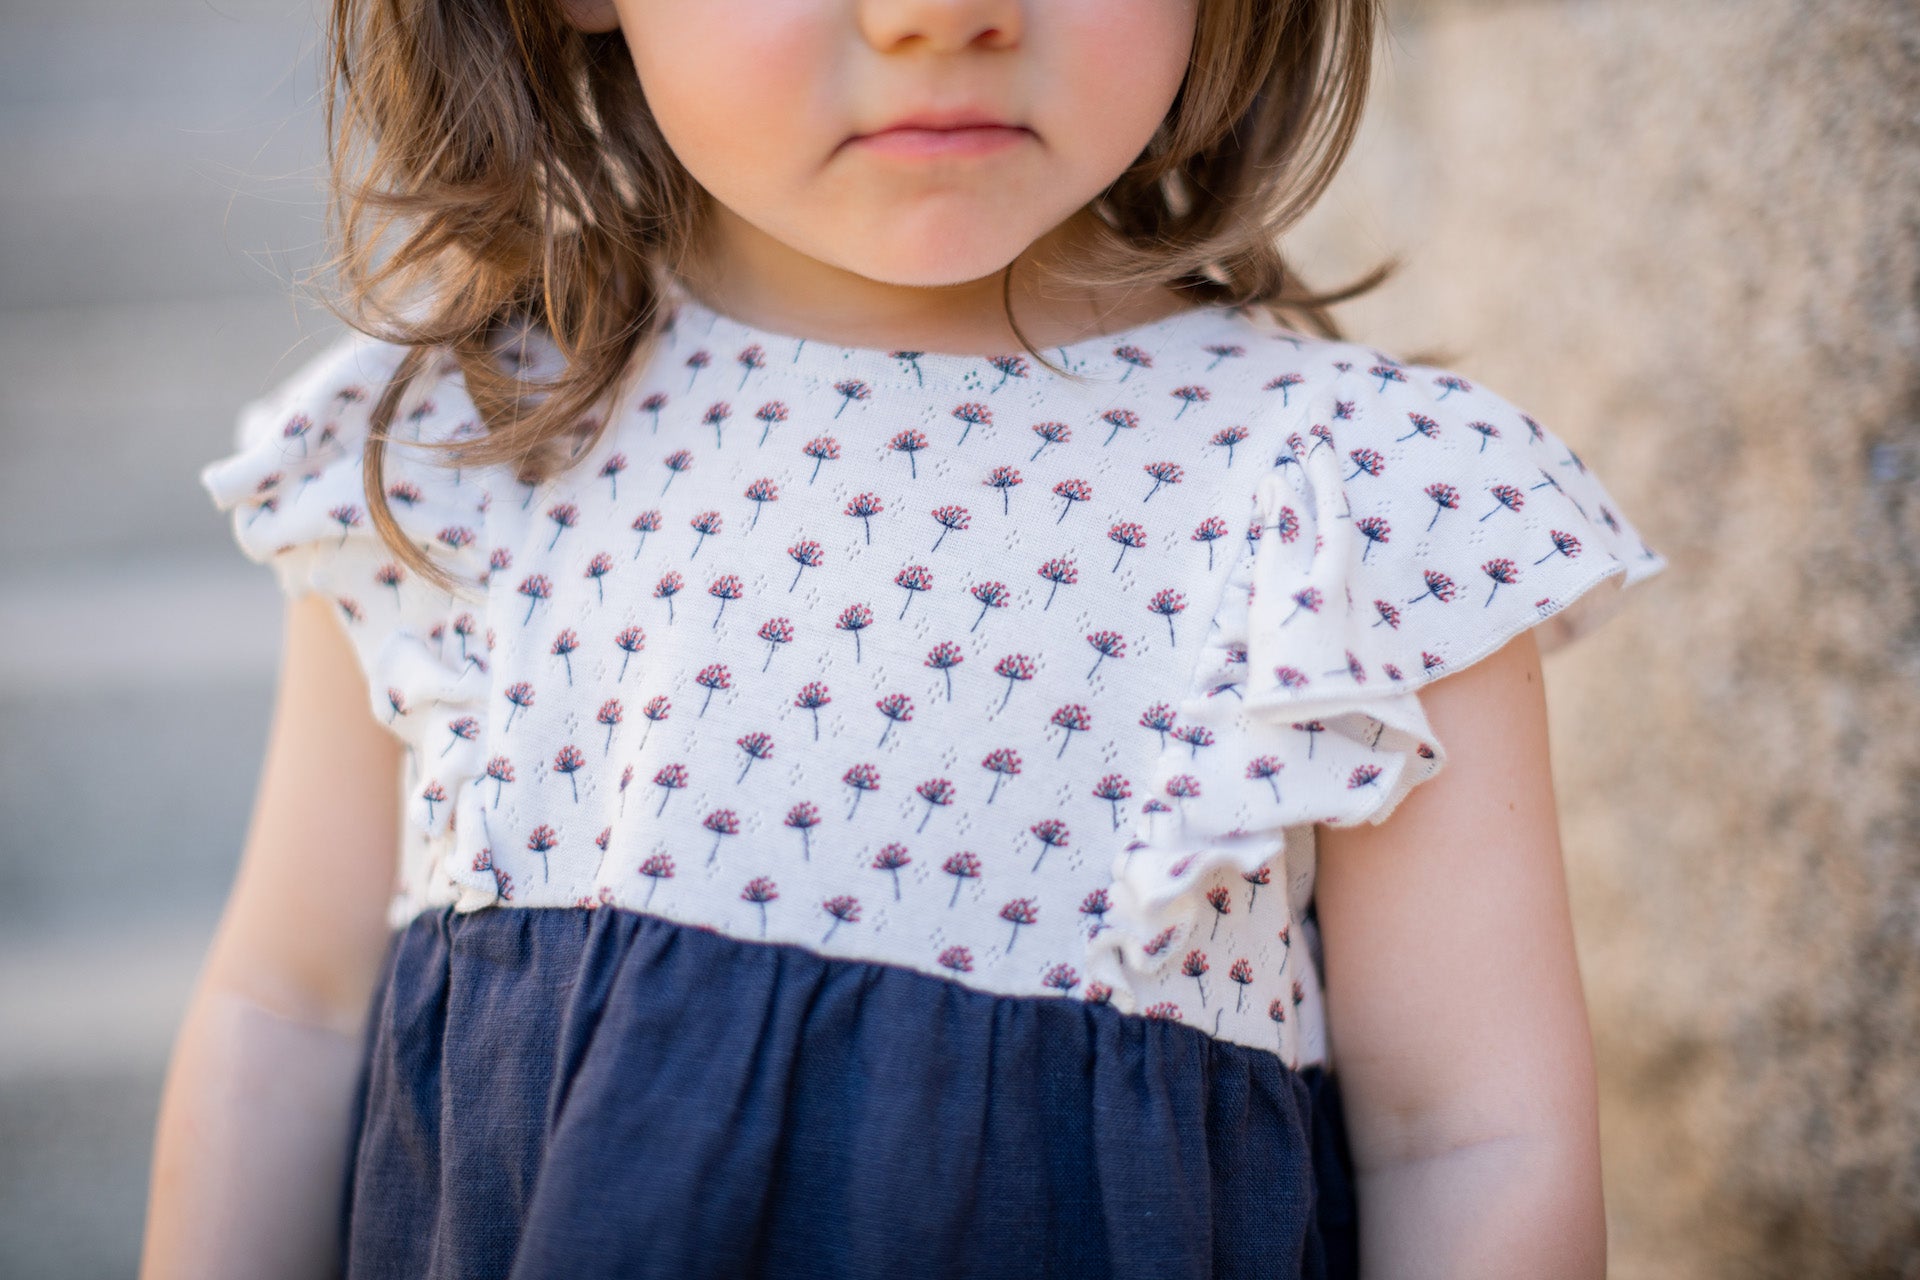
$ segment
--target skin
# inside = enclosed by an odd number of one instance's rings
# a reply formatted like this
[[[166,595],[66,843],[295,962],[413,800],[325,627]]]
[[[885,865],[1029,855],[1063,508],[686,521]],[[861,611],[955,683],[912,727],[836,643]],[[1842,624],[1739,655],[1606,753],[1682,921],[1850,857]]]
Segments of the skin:
[[[1182,309],[1171,291],[1145,288],[1093,298],[1045,296],[1032,268],[1085,233],[1084,206],[1138,158],[1172,104],[1186,71],[1196,17],[1195,0],[733,0],[575,0],[562,11],[584,31],[622,31],[651,109],[675,154],[712,198],[708,260],[687,274],[690,288],[714,309],[771,330],[856,346],[904,345],[931,351],[995,355],[1019,344],[1001,314],[1001,273],[1012,268],[1012,306],[1023,328],[1039,347],[1113,331]],[[965,105],[1022,129],[1014,145],[985,156],[890,156],[851,141],[917,110]]]

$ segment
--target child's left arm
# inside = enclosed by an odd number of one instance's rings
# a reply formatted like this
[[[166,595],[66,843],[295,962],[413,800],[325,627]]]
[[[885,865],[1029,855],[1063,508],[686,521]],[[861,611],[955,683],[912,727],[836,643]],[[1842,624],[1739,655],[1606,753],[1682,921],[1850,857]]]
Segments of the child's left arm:
[[[1419,691],[1432,730],[1449,747],[1448,767],[1411,792],[1384,823],[1318,828],[1317,908],[1324,946],[1329,1027],[1356,1171],[1363,1275],[1382,1277],[1604,1277],[1606,1254],[1593,1049],[1575,951],[1549,761],[1546,705],[1536,637],[1526,630],[1493,654]]]

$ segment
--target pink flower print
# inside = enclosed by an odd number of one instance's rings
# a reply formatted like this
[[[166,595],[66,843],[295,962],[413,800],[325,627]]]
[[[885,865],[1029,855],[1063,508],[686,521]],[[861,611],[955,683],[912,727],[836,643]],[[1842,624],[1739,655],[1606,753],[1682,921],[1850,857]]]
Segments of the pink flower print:
[[[713,579],[708,589],[710,595],[720,600],[720,607],[711,626],[716,628],[727,601],[740,598],[743,592],[740,578],[733,574],[725,574]]]
[[[1281,803],[1281,797],[1275,780],[1286,765],[1273,755],[1260,755],[1248,763],[1246,777],[1250,780],[1268,779],[1276,804]]]
[[[454,525],[442,528],[436,535],[436,540],[449,551],[457,552],[472,544],[475,539],[474,531],[464,526]]]
[[[1206,388],[1196,385],[1185,385],[1174,389],[1169,394],[1182,401],[1181,409],[1175,415],[1176,420],[1183,414],[1186,408],[1196,403],[1202,403],[1211,398]]]
[[[872,614],[869,607],[860,603],[855,603],[844,608],[835,623],[836,629],[849,631],[854,635],[856,644],[856,664],[860,661],[859,633],[872,623]]]
[[[643,411],[651,413],[654,417],[653,430],[657,435],[659,421],[659,412],[669,401],[669,397],[663,392],[654,392],[641,401],[639,407]]]
[[[1550,539],[1554,545],[1552,550],[1532,563],[1536,565],[1555,555],[1563,555],[1570,559],[1577,558],[1581,551],[1582,545],[1578,537],[1571,533],[1558,530],[1550,530]]]
[[[849,501],[843,513],[862,519],[866,532],[865,540],[869,545],[871,541],[870,517],[884,509],[882,501],[877,495],[870,492],[864,492]]]
[[[1367,516],[1354,521],[1354,526],[1366,541],[1361,563],[1365,563],[1373,545],[1390,541],[1390,526],[1384,518],[1377,516]]]
[[[328,514],[343,530],[341,545],[345,545],[352,529],[361,526],[361,512],[358,506],[350,504],[331,507]]]
[[[1037,872],[1047,852],[1056,847],[1065,847],[1069,844],[1068,829],[1065,823],[1057,819],[1044,819],[1031,825],[1029,829],[1041,845],[1041,852],[1034,865],[1033,871]]]
[[[643,717],[648,721],[648,727],[640,745],[643,750],[653,724],[663,721],[670,717],[671,705],[670,699],[664,695],[656,695],[647,701],[642,710]]]
[[[1110,425],[1113,429],[1103,442],[1103,447],[1110,444],[1119,431],[1125,429],[1129,430],[1138,428],[1139,418],[1135,412],[1121,408],[1114,408],[1100,414],[1100,420]]]
[[[446,792],[437,780],[430,780],[422,790],[421,797],[427,804],[429,824],[433,821],[433,807],[436,803],[443,802],[446,798]]]
[[[1491,486],[1489,491],[1495,496],[1496,505],[1478,519],[1483,521],[1503,509],[1517,512],[1523,507],[1525,499],[1523,493],[1513,485],[1503,483]]]
[[[703,701],[701,711],[697,714],[702,717],[710,702],[714,689],[731,687],[729,670],[724,663],[714,663],[703,667],[695,677],[695,683],[707,688],[707,696]]]
[[[986,802],[992,804],[1002,779],[1016,775],[1021,772],[1021,762],[1017,751],[1011,748],[997,748],[987,754],[982,761],[982,767],[995,775],[995,779]]]
[[[798,801],[789,808],[783,820],[783,824],[801,832],[803,847],[803,860],[810,861],[810,830],[820,822],[817,806],[808,801]]]
[[[1154,480],[1154,484],[1142,501],[1148,501],[1162,484],[1180,483],[1184,469],[1177,464],[1170,461],[1161,461],[1145,464],[1143,468]]]
[[[1173,621],[1174,617],[1184,610],[1186,606],[1183,593],[1171,588],[1165,588],[1156,592],[1149,600],[1147,607],[1149,612],[1164,616],[1168,622],[1170,642],[1177,644],[1177,637],[1174,632]]]
[[[1157,731],[1161,736],[1161,747],[1165,747],[1167,733],[1175,723],[1176,713],[1171,705],[1163,702],[1154,704],[1143,713],[1139,723],[1143,727]]]
[[[875,701],[876,707],[888,722],[876,746],[883,745],[894,724],[910,721],[912,717],[912,702],[908,695],[896,693],[886,695]]]
[[[513,707],[502,731],[510,730],[514,717],[520,709],[532,705],[535,697],[533,687],[525,682],[515,682],[504,691],[504,695]]]
[[[970,851],[959,851],[950,855],[942,864],[942,871],[954,877],[954,888],[949,904],[950,909],[956,905],[959,891],[966,880],[979,878],[981,865],[979,857]]]
[[[392,588],[396,603],[400,601],[399,585],[407,578],[404,570],[396,563],[388,562],[383,564],[375,571],[374,578],[376,585]]]
[[[1291,388],[1301,385],[1304,381],[1303,375],[1296,373],[1286,373],[1270,380],[1263,385],[1263,390],[1282,390],[1283,408],[1289,407],[1289,397]]]
[[[956,445],[963,444],[973,425],[987,425],[992,423],[992,414],[987,405],[971,402],[959,404],[951,411],[951,415],[965,425]]]
[[[706,863],[710,866],[717,857],[721,839],[728,835],[737,834],[739,827],[738,819],[732,809],[723,808],[709,812],[702,821],[702,826],[715,834],[715,840]]]
[[[667,600],[669,607],[669,619],[670,625],[674,618],[671,598],[683,588],[684,580],[677,571],[670,570],[663,574],[656,584],[653,594],[655,598]]]
[[[790,593],[797,585],[801,575],[808,568],[818,567],[823,561],[823,555],[820,543],[812,540],[802,540],[789,545],[786,553],[797,563],[796,575],[789,588]]]
[[[1444,387],[1445,391],[1438,399],[1443,400],[1456,391],[1467,392],[1472,391],[1472,385],[1467,380],[1456,375],[1444,374],[1434,378],[1435,384]]]
[[[650,906],[652,896],[662,880],[672,878],[674,871],[674,865],[671,856],[666,854],[659,854],[648,857],[639,868],[639,873],[653,881],[643,902],[643,909]]]
[[[716,438],[716,448],[723,448],[721,428],[725,420],[731,416],[731,405],[721,400],[712,404],[704,413],[702,419],[703,424],[714,427]]]
[[[969,630],[975,630],[990,608],[1006,608],[1010,602],[1008,590],[1003,583],[995,581],[975,583],[970,590],[975,599],[981,602],[982,610]]]
[[[1198,525],[1191,536],[1191,540],[1205,545],[1208,553],[1208,570],[1212,571],[1213,565],[1212,543],[1228,535],[1229,527],[1223,519],[1217,516],[1209,516]],[[1144,536],[1139,543],[1130,544],[1136,546],[1144,544]],[[1115,525],[1116,530],[1123,526]],[[1116,561],[1115,569],[1120,562]]]
[[[1136,368],[1151,368],[1153,363],[1151,355],[1140,347],[1132,345],[1121,345],[1114,348],[1113,355],[1128,367],[1121,380],[1123,384]]]
[[[1146,543],[1146,533],[1143,526],[1135,522],[1122,521],[1110,526],[1106,536],[1121,547],[1121,551],[1109,572],[1117,572],[1127,550],[1142,548]]]
[[[1293,593],[1292,597],[1296,606],[1282,621],[1282,625],[1287,625],[1302,608],[1316,614],[1324,602],[1323,594],[1318,588],[1307,587]]]
[[[850,379],[836,383],[834,388],[843,398],[840,406],[833,415],[836,419],[851,402],[869,399],[872,391],[865,382],[855,379]]]
[[[864,793],[879,789],[879,774],[876,766],[869,763],[861,763],[851,766],[843,775],[843,782],[855,791],[853,806],[848,811],[848,819],[851,820]]]
[[[1233,459],[1233,447],[1248,438],[1249,432],[1245,427],[1236,425],[1223,428],[1213,434],[1208,443],[1218,446],[1224,446],[1228,452],[1228,466],[1231,467]]]
[[[1202,785],[1199,780],[1191,775],[1179,774],[1168,779],[1164,788],[1167,797],[1175,802],[1183,822],[1185,821],[1184,800],[1198,798],[1202,792]],[[1172,874],[1179,875],[1186,869],[1184,861],[1171,869]]]
[[[1024,356],[1017,353],[1010,353],[989,358],[989,363],[1001,372],[1002,378],[989,392],[997,391],[1010,377],[1027,378],[1028,363]]]
[[[1091,680],[1101,663],[1109,656],[1117,659],[1125,656],[1125,641],[1120,633],[1109,630],[1102,630],[1087,635],[1086,639],[1099,656],[1094,665],[1087,673],[1087,679]]]
[[[1401,616],[1399,610],[1391,603],[1383,599],[1377,599],[1373,602],[1376,613],[1380,616],[1371,626],[1387,625],[1391,630],[1398,630]]]
[[[943,673],[947,700],[952,701],[952,690],[951,669],[964,661],[964,653],[959,645],[951,641],[941,641],[930,650],[924,664]]]
[[[872,869],[892,872],[896,902],[901,899],[898,868],[912,862],[904,845],[897,842],[890,842],[884,845],[871,864]]]
[[[751,733],[743,733],[733,740],[734,745],[747,753],[747,763],[739,768],[739,776],[732,780],[737,785],[747,780],[747,770],[752,770],[754,760],[768,760],[774,753],[774,740],[771,735],[756,730]]]
[[[837,895],[825,900],[821,906],[834,918],[834,924],[830,926],[822,941],[823,947],[831,938],[833,933],[842,922],[850,923],[857,922],[860,910],[858,900],[850,895]]]
[[[1237,344],[1207,344],[1202,348],[1215,357],[1214,361],[1206,367],[1207,371],[1213,370],[1224,358],[1245,356],[1246,352],[1245,347]]]
[[[1058,586],[1063,583],[1070,584],[1077,582],[1077,570],[1074,560],[1070,557],[1055,557],[1044,562],[1036,572],[1053,583],[1043,610],[1050,605]]]
[[[338,597],[335,602],[349,623],[357,623],[363,621],[363,612],[356,601],[348,597]]]
[[[504,784],[515,782],[515,771],[509,758],[505,756],[495,756],[488,761],[483,775],[496,783],[496,793],[493,807],[497,808]]]
[[[817,681],[806,683],[795,697],[794,706],[813,712],[814,741],[819,741],[818,708],[831,701],[827,685]]]
[[[1395,439],[1396,443],[1419,435],[1429,438],[1437,438],[1440,430],[1438,423],[1431,417],[1411,410],[1407,415],[1414,429],[1405,435]]]
[[[523,625],[530,622],[533,611],[539,602],[550,598],[552,589],[549,579],[543,574],[531,574],[518,587],[518,593],[530,599],[529,612],[523,620]]]
[[[895,584],[907,592],[906,600],[898,617],[903,619],[907,608],[910,604],[915,593],[931,590],[931,572],[922,565],[908,565],[897,574],[894,580]]]
[[[474,741],[478,737],[479,721],[471,716],[461,716],[449,722],[447,726],[451,739],[440,754],[442,758],[460,741]]]
[[[888,353],[894,359],[911,368],[915,374],[917,385],[924,386],[924,381],[922,371],[918,361],[925,352],[913,350],[893,350]]]
[[[766,903],[779,897],[774,881],[765,876],[756,876],[747,882],[741,893],[741,899],[757,906],[760,910],[760,936],[764,939],[766,935],[767,922]]]
[[[1495,585],[1483,605],[1490,605],[1499,585],[1509,585],[1518,582],[1517,569],[1513,561],[1507,558],[1495,558],[1482,564],[1481,569]]]
[[[599,601],[604,604],[604,592],[603,579],[611,571],[613,564],[610,556],[602,552],[594,554],[585,572],[585,576],[595,582]]]
[[[568,684],[571,688],[571,675],[570,654],[578,648],[577,632],[570,628],[565,628],[557,635],[551,648],[553,654],[562,658],[567,670]]]
[[[723,526],[723,518],[718,510],[708,510],[696,514],[688,523],[699,535],[694,549],[689,556],[689,560],[696,555],[706,536],[718,533]]]
[[[747,380],[754,371],[765,366],[764,352],[760,344],[751,344],[740,351],[734,359],[744,368],[739,388],[744,389]]]
[[[307,435],[312,426],[311,420],[305,413],[296,413],[289,418],[281,429],[281,442],[292,441],[300,443],[300,455],[303,459],[308,453]]]
[[[608,729],[607,739],[603,749],[603,754],[610,752],[612,738],[623,717],[622,703],[617,699],[608,699],[603,702],[596,715],[597,722]]]
[[[778,500],[778,486],[771,478],[760,478],[752,482],[744,492],[744,496],[755,503],[754,516],[749,525],[749,530],[756,525],[764,503]]]
[[[657,509],[651,509],[641,513],[632,523],[631,529],[642,536],[636,549],[634,558],[638,558],[644,548],[647,533],[659,530],[662,523],[661,512]]]
[[[928,438],[924,433],[912,428],[906,428],[898,432],[889,440],[887,448],[892,451],[904,453],[908,456],[910,464],[910,476],[917,480],[917,466],[915,459],[918,452],[927,446]]]
[[[762,405],[756,410],[754,415],[763,425],[762,435],[757,443],[757,447],[764,445],[768,433],[774,423],[787,421],[790,411],[783,401],[773,400]]]
[[[662,460],[669,473],[668,479],[661,491],[663,495],[677,474],[691,469],[694,459],[692,452],[683,448],[672,452]]]
[[[555,771],[569,778],[574,802],[578,802],[577,782],[573,777],[585,764],[584,754],[575,746],[569,744],[561,747],[555,754],[553,765]]]
[[[1087,730],[1091,725],[1090,712],[1082,704],[1065,704],[1055,710],[1048,722],[1064,730],[1060,751],[1055,754],[1057,759],[1063,754],[1073,732]]]
[[[1204,985],[1204,976],[1209,967],[1205,953],[1197,948],[1188,952],[1183,961],[1182,970],[1184,976],[1194,978],[1198,988],[1203,1009],[1206,1005],[1206,995]]]
[[[1449,576],[1439,571],[1428,569],[1422,575],[1428,589],[1420,595],[1410,599],[1405,603],[1412,604],[1430,595],[1443,603],[1453,600],[1456,590],[1455,584]]]
[[[660,806],[656,811],[656,817],[660,816],[668,799],[674,790],[685,788],[688,784],[688,771],[683,764],[666,764],[654,774],[653,783],[662,788],[663,794]]]
[[[1003,497],[1003,515],[1010,514],[1008,498],[1011,488],[1022,482],[1018,469],[1002,465],[993,468],[984,482],[988,486],[1000,489]]]
[[[616,683],[622,681],[632,655],[645,648],[645,634],[643,628],[636,625],[624,628],[616,635],[615,644],[625,654]]]
[[[1491,424],[1483,421],[1474,421],[1467,424],[1468,428],[1480,435],[1481,439],[1480,449],[1476,452],[1484,453],[1489,439],[1498,438],[1501,434],[1497,428]]]
[[[974,968],[970,949],[963,945],[945,947],[937,954],[937,962],[943,967],[956,972],[970,972]]]
[[[1436,481],[1425,487],[1424,492],[1435,504],[1435,512],[1426,528],[1430,531],[1442,511],[1456,509],[1461,505],[1458,492],[1453,486],[1443,482]]]
[[[1008,949],[1009,953],[1017,940],[1018,929],[1022,925],[1035,923],[1038,917],[1038,908],[1032,897],[1021,897],[1009,901],[1000,909],[999,916],[1014,926]]]
[[[600,467],[599,476],[610,481],[610,501],[617,501],[617,476],[629,466],[625,453],[616,452],[609,455]]]
[[[467,648],[467,642],[477,631],[478,623],[473,614],[464,612],[455,618],[451,628],[460,640],[461,659],[464,664],[471,660]]]
[[[1377,390],[1384,391],[1388,382],[1406,382],[1405,375],[1393,364],[1376,364],[1368,370],[1370,374],[1381,379],[1381,385]]]
[[[572,528],[580,518],[580,510],[571,503],[556,503],[551,507],[547,507],[547,520],[553,520],[553,541],[547,544],[547,551],[552,551],[561,544],[561,534]]]
[[[1364,683],[1366,679],[1365,669],[1363,665],[1351,650],[1345,650],[1344,654],[1346,662],[1344,667],[1322,673],[1329,676],[1333,675],[1344,674],[1355,684]]]
[[[804,455],[815,459],[815,467],[809,478],[809,485],[816,478],[821,461],[838,459],[840,452],[837,441],[829,436],[819,436],[807,442],[802,451]]]
[[[1271,864],[1263,864],[1253,870],[1241,872],[1242,879],[1249,885],[1248,912],[1252,911],[1259,888],[1271,882]]]
[[[924,781],[916,787],[916,793],[929,804],[916,831],[923,831],[927,821],[936,807],[949,806],[953,803],[954,791],[953,785],[947,778],[934,778]]]
[[[529,837],[527,846],[529,851],[541,855],[543,867],[543,883],[549,881],[549,853],[557,845],[557,834],[548,824],[540,824],[534,828]]]
[[[1050,444],[1067,442],[1071,437],[1071,431],[1066,423],[1050,422],[1037,423],[1030,429],[1040,437],[1041,442],[1029,459],[1030,462],[1036,460],[1044,449]]]
[[[936,522],[943,528],[930,550],[935,552],[948,532],[958,529],[964,530],[969,524],[969,513],[966,507],[952,504],[934,508],[931,513]]]
[[[1120,802],[1129,798],[1132,794],[1130,784],[1123,775],[1115,773],[1102,776],[1092,789],[1093,797],[1110,802],[1114,831],[1119,830],[1121,825]]]
[[[1349,451],[1349,457],[1356,463],[1356,469],[1343,478],[1349,482],[1362,474],[1377,477],[1384,472],[1384,458],[1378,451],[1363,447]]]
[[[1074,502],[1091,500],[1092,494],[1091,486],[1081,479],[1070,478],[1059,481],[1053,488],[1053,493],[1064,500],[1060,516],[1056,518],[1056,523],[1062,521]]]
[[[1056,963],[1048,968],[1043,975],[1042,984],[1046,987],[1068,993],[1081,982],[1078,974],[1071,965],[1064,963]]]
[[[1094,982],[1089,984],[1084,996],[1085,1002],[1090,1005],[1110,1003],[1111,987],[1102,983]]]
[[[1314,444],[1306,451],[1309,455],[1323,446],[1331,449],[1335,447],[1334,440],[1331,430],[1323,424],[1316,424],[1309,428],[1308,434],[1314,437]]]
[[[1004,709],[1016,682],[1029,681],[1034,678],[1036,668],[1032,660],[1025,655],[1016,653],[1005,656],[994,666],[995,673],[1008,681],[1007,689],[999,709]]]
[[[1213,744],[1216,736],[1205,726],[1197,724],[1182,725],[1173,730],[1171,736],[1178,741],[1186,742],[1190,748],[1190,759],[1196,759],[1199,747]]]
[[[784,617],[773,617],[764,622],[758,632],[759,637],[769,644],[767,660],[763,664],[763,672],[767,670],[772,658],[779,645],[791,642],[794,636],[794,630],[789,620]]]

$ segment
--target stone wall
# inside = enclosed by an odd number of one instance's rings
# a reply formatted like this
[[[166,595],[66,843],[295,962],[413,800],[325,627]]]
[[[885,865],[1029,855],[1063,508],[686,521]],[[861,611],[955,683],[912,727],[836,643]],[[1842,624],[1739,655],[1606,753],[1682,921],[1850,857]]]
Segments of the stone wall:
[[[1336,189],[1288,242],[1310,281],[1330,285],[1391,252],[1407,257],[1402,275],[1340,313],[1352,335],[1399,354],[1434,350],[1555,428],[1604,479],[1646,538],[1673,563],[1608,625],[1548,664],[1554,760],[1581,957],[1599,1054],[1612,1275],[1618,1278],[1920,1276],[1920,8],[1893,0],[1507,3],[1403,0],[1394,10],[1364,137]]]

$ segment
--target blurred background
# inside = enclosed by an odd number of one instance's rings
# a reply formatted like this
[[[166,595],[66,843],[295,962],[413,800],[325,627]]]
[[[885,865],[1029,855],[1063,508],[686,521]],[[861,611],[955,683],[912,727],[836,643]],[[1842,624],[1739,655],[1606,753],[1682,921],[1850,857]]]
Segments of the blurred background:
[[[1340,313],[1350,334],[1390,352],[1435,351],[1555,428],[1596,471],[1671,567],[1602,630],[1547,665],[1565,851],[1599,1063],[1612,1275],[1619,1277],[1920,1277],[1920,9],[1896,0],[1394,0],[1365,133],[1339,184],[1288,241],[1309,281],[1330,286],[1395,253],[1406,269]],[[0,1276],[132,1276],[136,1267],[158,1093],[172,1036],[239,854],[267,727],[281,605],[270,573],[243,561],[197,482],[198,467],[229,450],[235,412],[334,335],[331,317],[294,297],[293,281],[323,254],[317,3],[241,0],[5,0],[0,13],[0,593]]]

